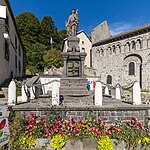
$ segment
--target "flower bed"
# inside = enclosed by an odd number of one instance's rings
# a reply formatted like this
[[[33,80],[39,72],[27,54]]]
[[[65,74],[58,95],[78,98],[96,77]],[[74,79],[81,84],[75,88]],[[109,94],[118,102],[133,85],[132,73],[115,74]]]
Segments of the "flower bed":
[[[9,146],[11,150],[35,147],[40,147],[40,142],[35,143],[40,138],[51,139],[42,146],[47,148],[56,150],[63,149],[73,150],[74,146],[79,146],[87,150],[84,146],[85,141],[90,140],[89,143],[93,140],[93,146],[95,145],[94,149],[101,150],[113,150],[113,143],[111,139],[115,139],[117,144],[124,142],[126,149],[134,150],[138,147],[142,148],[146,150],[150,149],[150,133],[149,129],[145,128],[135,117],[132,117],[130,121],[122,122],[115,121],[112,125],[108,125],[105,120],[95,120],[89,117],[84,120],[75,121],[74,119],[69,120],[65,120],[59,117],[57,118],[48,118],[38,117],[33,114],[29,114],[31,115],[26,119],[22,119],[19,115],[14,116],[10,121],[10,133],[9,142],[8,146]],[[72,149],[66,147],[71,145],[72,142]],[[78,144],[74,144],[76,140]],[[71,144],[68,144],[68,140],[69,142]],[[79,147],[75,149],[80,149]],[[88,150],[92,150],[91,148]]]

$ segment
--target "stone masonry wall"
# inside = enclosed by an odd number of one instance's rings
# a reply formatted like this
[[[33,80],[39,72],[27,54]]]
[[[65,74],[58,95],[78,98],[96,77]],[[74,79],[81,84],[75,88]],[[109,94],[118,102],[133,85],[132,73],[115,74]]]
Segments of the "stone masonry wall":
[[[64,111],[57,109],[58,110],[46,111],[22,111],[18,111],[18,113],[23,115],[24,116],[29,115],[31,112],[41,116],[53,117],[53,118],[57,116],[57,117],[60,116],[65,119],[69,119],[74,118],[76,120],[84,119],[88,117],[91,117],[97,120],[100,119],[106,120],[109,123],[111,123],[115,121],[115,120],[122,121],[130,120],[132,116],[136,117],[138,120],[146,126],[150,126],[150,120],[149,122],[150,113],[150,109],[138,110],[127,110],[129,109],[121,110],[101,110],[103,111],[97,110],[83,110],[79,108],[74,108],[74,110],[62,110]]]

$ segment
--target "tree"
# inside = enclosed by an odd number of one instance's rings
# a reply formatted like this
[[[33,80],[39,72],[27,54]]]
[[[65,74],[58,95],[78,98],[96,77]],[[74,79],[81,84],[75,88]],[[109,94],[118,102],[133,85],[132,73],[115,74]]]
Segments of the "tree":
[[[49,16],[44,16],[41,22],[41,35],[42,43],[49,48],[50,48],[50,43],[51,45],[50,40],[52,38],[54,42],[56,41],[57,37],[57,28],[54,23],[53,19]]]
[[[23,13],[17,16],[16,19],[17,26],[21,37],[22,41],[24,45],[24,46],[29,47],[30,45],[41,41],[39,38],[40,33],[41,29],[40,23],[39,21],[34,14],[28,12],[24,12],[26,13]]]
[[[42,72],[43,72],[44,68],[43,54],[44,54],[46,48],[43,44],[39,43],[35,43],[37,44],[31,44],[33,45],[29,48],[32,50],[28,51],[27,56],[28,60],[27,58],[28,64],[28,69],[29,69],[31,73]]]
[[[28,68],[31,73],[40,72],[42,72],[44,68],[44,65],[49,66],[51,67],[52,65],[56,67],[62,66],[63,64],[63,62],[61,56],[61,51],[56,49],[60,49],[62,47],[62,43],[64,36],[65,38],[66,32],[64,31],[60,31],[58,34],[57,29],[57,28],[54,23],[53,19],[49,16],[44,16],[41,22],[38,19],[34,14],[27,12],[26,12],[17,16],[16,19],[17,26],[24,46],[26,47],[27,65],[27,70]],[[54,41],[53,46],[55,49],[52,49],[51,50],[47,52],[51,47],[50,42],[51,36],[53,40]],[[43,59],[44,57],[44,61]]]
[[[64,39],[67,37],[67,31],[65,30],[60,30],[58,33],[58,43],[56,48],[59,49],[63,50],[62,49]]]
[[[46,68],[47,67],[49,67],[56,66],[54,67],[58,68],[63,66],[63,62],[61,54],[61,50],[52,49],[48,51],[43,55],[43,59],[45,63]]]

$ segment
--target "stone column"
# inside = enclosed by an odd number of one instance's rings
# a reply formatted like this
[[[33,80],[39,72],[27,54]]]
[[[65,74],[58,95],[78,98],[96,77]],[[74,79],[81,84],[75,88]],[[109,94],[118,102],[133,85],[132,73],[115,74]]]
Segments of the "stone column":
[[[81,74],[82,79],[84,76],[84,64],[85,56],[87,55],[80,55],[81,60],[80,64],[81,62],[80,66],[81,70],[80,68]]]
[[[64,73],[63,74],[65,78],[67,75],[67,62],[68,61],[64,60]]]
[[[64,65],[63,76],[66,77],[67,75],[67,60],[68,56],[67,52],[63,52],[62,54],[63,62],[64,60]]]

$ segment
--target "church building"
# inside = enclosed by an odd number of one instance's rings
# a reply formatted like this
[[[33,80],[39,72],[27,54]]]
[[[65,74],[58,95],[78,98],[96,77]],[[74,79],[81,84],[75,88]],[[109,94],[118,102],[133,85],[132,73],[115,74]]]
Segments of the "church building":
[[[146,25],[126,32],[113,36],[110,35],[109,29],[106,21],[105,21],[92,30],[91,39],[92,37],[92,67],[97,70],[96,71],[96,76],[99,76],[101,80],[105,83],[113,85],[113,86],[117,84],[126,85],[133,82],[134,81],[138,81],[140,84],[141,88],[146,89],[150,89],[150,25]]]

